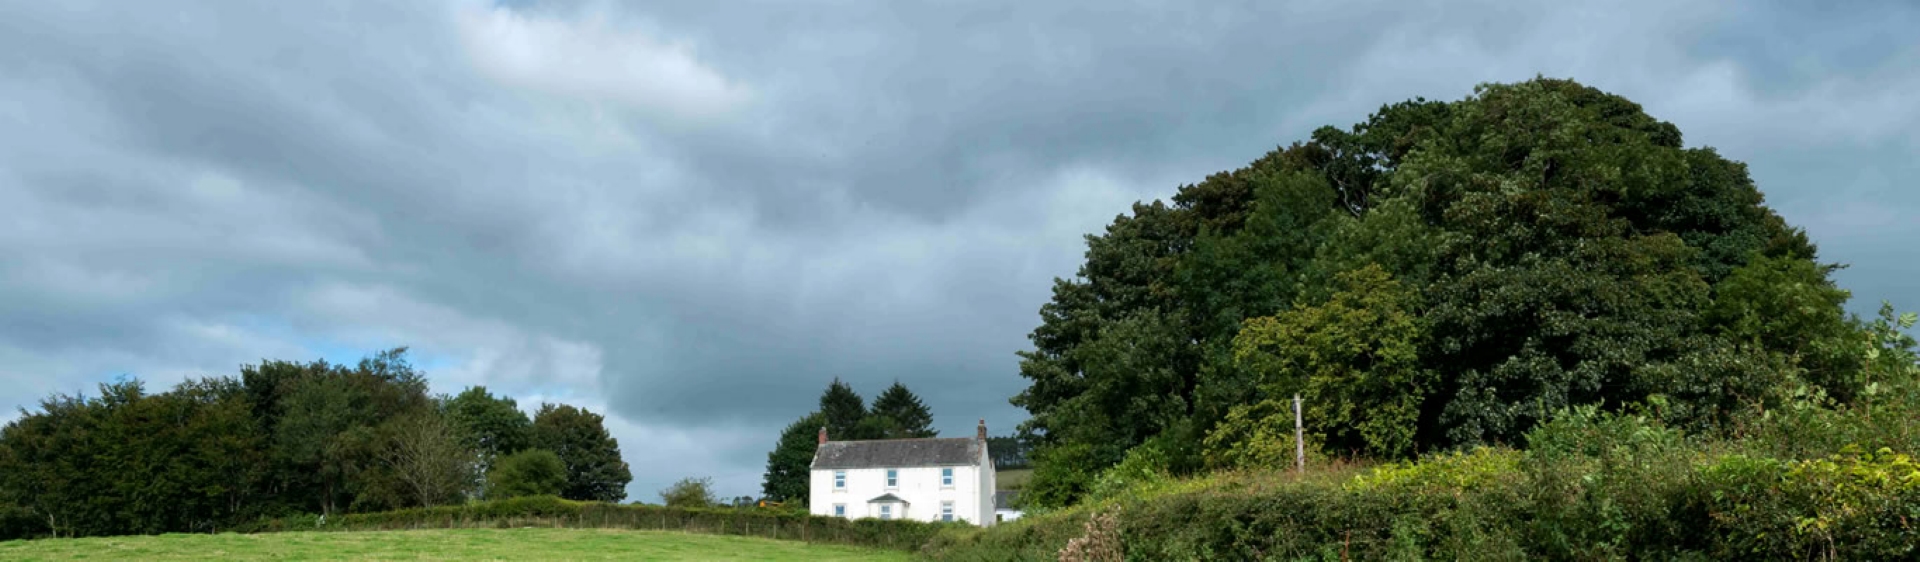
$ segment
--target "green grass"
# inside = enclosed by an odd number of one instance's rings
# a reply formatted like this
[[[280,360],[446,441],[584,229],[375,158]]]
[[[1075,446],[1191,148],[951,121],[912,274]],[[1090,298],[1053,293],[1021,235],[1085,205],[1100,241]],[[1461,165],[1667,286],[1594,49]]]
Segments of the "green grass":
[[[250,534],[180,534],[0,542],[0,560],[260,560],[605,560],[755,560],[884,561],[909,560],[907,553],[746,537],[629,530],[540,528],[536,529],[470,529],[366,532],[297,532]]]
[[[997,487],[1001,490],[1022,490],[1032,478],[1032,469],[1013,469],[997,471],[995,475]]]

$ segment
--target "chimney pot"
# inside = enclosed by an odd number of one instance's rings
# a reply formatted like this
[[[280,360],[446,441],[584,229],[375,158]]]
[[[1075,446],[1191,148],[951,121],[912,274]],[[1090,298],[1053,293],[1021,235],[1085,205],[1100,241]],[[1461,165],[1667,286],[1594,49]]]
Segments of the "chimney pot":
[[[985,425],[984,419],[980,419],[977,431],[977,438],[982,441],[984,441],[988,439],[987,429]]]
[[[823,425],[818,432],[818,437],[817,444],[824,444],[828,442],[827,428]]]

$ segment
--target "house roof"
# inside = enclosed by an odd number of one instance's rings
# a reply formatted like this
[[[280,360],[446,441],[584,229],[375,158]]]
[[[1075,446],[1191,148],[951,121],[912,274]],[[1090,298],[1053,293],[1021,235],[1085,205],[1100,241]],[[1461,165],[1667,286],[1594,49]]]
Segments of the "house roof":
[[[908,504],[911,503],[891,493],[888,493],[871,499],[868,503],[882,503],[895,502],[903,504]]]
[[[936,466],[975,466],[979,464],[985,445],[983,441],[973,438],[924,438],[918,439],[865,440],[855,441],[830,441],[818,446],[811,468],[823,469],[898,468]]]
[[[993,496],[994,506],[995,510],[1010,510],[1015,509],[1012,505],[1018,495],[1018,491],[996,491]]]

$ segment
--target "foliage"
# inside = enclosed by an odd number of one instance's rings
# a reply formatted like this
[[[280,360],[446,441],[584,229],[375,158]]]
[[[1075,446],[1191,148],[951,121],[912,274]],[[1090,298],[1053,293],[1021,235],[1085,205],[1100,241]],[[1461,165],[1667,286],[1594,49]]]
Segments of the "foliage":
[[[1060,562],[1122,562],[1124,558],[1121,541],[1117,528],[1115,515],[1107,512],[1093,514],[1086,524],[1084,534],[1069,541],[1061,550],[1059,556]]]
[[[504,456],[498,459],[488,477],[489,482],[488,495],[489,499],[503,499],[527,496],[559,495],[567,485],[566,466],[559,456],[551,451],[540,449],[527,449],[522,451]]]
[[[664,505],[669,507],[688,508],[697,508],[716,507],[720,503],[712,491],[711,478],[704,477],[700,478],[682,478],[659,493]]]
[[[443,407],[449,422],[463,444],[477,453],[480,464],[479,470],[484,473],[490,470],[494,461],[500,457],[518,452],[532,446],[532,422],[512,398],[492,396],[484,386],[474,386],[447,400]]]
[[[629,560],[703,562],[713,560],[888,562],[909,560],[908,553],[849,546],[780,541],[757,537],[690,534],[676,531],[638,531],[630,529],[480,528],[470,529],[308,533],[287,533],[268,536],[254,536],[229,533],[30,541],[0,544],[0,560],[205,560],[211,558],[235,560],[396,560],[413,559],[466,560]]]
[[[866,428],[860,424],[868,416],[864,400],[847,384],[835,378],[819,399],[819,412],[826,418],[829,440],[849,440],[868,439],[873,437],[865,433]]]
[[[887,439],[936,437],[937,432],[931,428],[932,419],[930,411],[921,400],[902,384],[896,381],[873,401],[868,419],[884,420],[876,433],[876,438]]]
[[[997,470],[1013,470],[1030,468],[1031,464],[1029,457],[1032,447],[1030,441],[1018,435],[988,437],[987,445],[992,462]]]
[[[688,508],[567,500],[549,495],[467,503],[463,505],[348,514],[324,519],[311,515],[260,519],[235,530],[253,533],[292,531],[361,531],[407,529],[557,527],[582,528],[612,528],[746,536],[908,551],[917,549],[942,530],[973,527],[965,523],[933,523],[911,520],[848,519],[780,509]]]
[[[1419,368],[1417,350],[1424,336],[1422,325],[1410,312],[1416,308],[1415,297],[1376,264],[1336,276],[1336,291],[1324,304],[1300,304],[1278,316],[1249,319],[1233,343],[1236,360],[1260,381],[1264,395],[1276,398],[1298,392],[1304,397],[1304,416],[1325,447],[1385,458],[1398,458],[1411,455],[1421,407],[1435,377]]]
[[[1086,444],[1070,443],[1038,450],[1035,454],[1035,467],[1030,481],[1021,495],[1023,501],[1033,506],[1047,507],[1065,505],[1085,494],[1098,474],[1089,472],[1099,465],[1092,457],[1096,454],[1094,448]]]
[[[1203,440],[1204,459],[1208,468],[1256,470],[1293,467],[1298,451],[1295,444],[1294,417],[1291,404],[1269,399],[1251,405],[1235,406],[1227,415]],[[1319,444],[1309,436],[1309,446],[1305,448],[1316,460],[1321,456]]]
[[[1094,502],[1151,489],[1172,479],[1169,454],[1159,442],[1151,441],[1129,451],[1122,461],[1102,472],[1092,483],[1087,492],[1087,497]]]
[[[826,425],[826,417],[816,411],[803,417],[784,428],[774,449],[769,454],[762,487],[763,497],[775,501],[805,501],[808,497],[811,464],[817,449],[817,432]]]
[[[625,487],[631,480],[630,469],[621,458],[617,441],[606,430],[602,415],[568,405],[542,404],[533,419],[533,446],[554,452],[567,467],[567,484],[560,495],[565,498],[579,500],[618,501],[626,496]]]
[[[272,361],[242,367],[238,376],[189,379],[164,392],[150,393],[138,379],[102,384],[96,396],[53,395],[0,430],[0,537],[31,535],[83,536],[228,530],[252,520],[294,513],[339,514],[454,503],[478,495],[481,450],[463,437],[455,410],[460,398],[438,401],[428,396],[426,378],[409,364],[404,348],[383,351],[354,364]],[[486,397],[483,390],[461,395]]]
[[[477,470],[477,451],[461,441],[441,414],[433,411],[419,411],[399,416],[383,424],[380,429],[386,442],[379,458],[412,496],[410,504],[431,506],[463,501],[467,491],[475,488],[481,474]]]
[[[1350,129],[1323,128],[1246,165],[1180,188],[1169,200],[1138,204],[1088,240],[1084,262],[1074,278],[1057,280],[1019,367],[1029,386],[1011,400],[1032,414],[1021,433],[1035,442],[1034,456],[1082,463],[1074,467],[1037,467],[1036,482],[1051,505],[1070,505],[1090,480],[1142,443],[1165,434],[1196,444],[1211,436],[1248,434],[1249,408],[1299,392],[1308,399],[1306,422],[1327,452],[1397,458],[1482,444],[1517,443],[1554,412],[1588,404],[1614,411],[1654,407],[1690,431],[1736,431],[1740,416],[1777,407],[1800,385],[1846,404],[1867,398],[1874,376],[1862,345],[1874,328],[1845,316],[1845,299],[1805,235],[1768,208],[1744,167],[1709,148],[1684,148],[1679,129],[1645,114],[1636,103],[1571,81],[1540,78],[1519,83],[1485,85],[1458,102],[1417,100],[1387,105]],[[1174,467],[1202,467],[1206,458],[1174,458]],[[1216,457],[1234,444],[1215,438]]]
[[[1223,472],[1185,481],[1141,483],[1133,492],[1103,495],[1087,505],[1035,514],[991,529],[946,531],[934,537],[921,553],[932,560],[1054,560],[1063,549],[1083,544],[1094,518],[1113,518],[1096,526],[1115,539],[1123,559],[1242,560],[1367,559],[1578,560],[1671,559],[1911,559],[1920,555],[1911,524],[1920,518],[1920,467],[1906,451],[1920,450],[1920,436],[1910,415],[1889,419],[1860,405],[1826,410],[1821,422],[1799,432],[1820,444],[1860,435],[1888,445],[1875,448],[1849,444],[1805,457],[1785,453],[1769,436],[1731,439],[1688,435],[1648,415],[1612,412],[1589,406],[1563,410],[1526,434],[1527,449],[1483,446],[1382,465],[1356,473],[1323,470],[1301,478],[1286,472]],[[1909,399],[1898,406],[1907,413],[1920,402]]]

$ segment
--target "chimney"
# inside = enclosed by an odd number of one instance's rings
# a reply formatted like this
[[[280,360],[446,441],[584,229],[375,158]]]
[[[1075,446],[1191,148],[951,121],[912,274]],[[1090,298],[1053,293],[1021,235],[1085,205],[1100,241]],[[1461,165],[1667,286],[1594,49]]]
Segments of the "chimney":
[[[980,419],[977,431],[977,438],[981,441],[986,441],[988,437],[987,429],[985,424],[984,419]]]
[[[824,444],[828,442],[827,428],[823,426],[819,429],[817,444]]]

